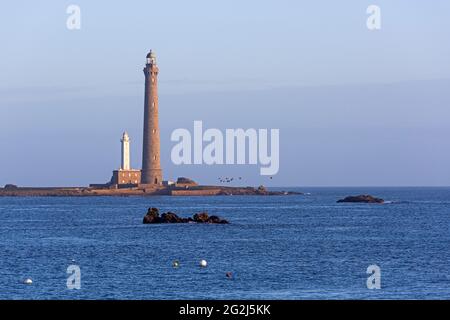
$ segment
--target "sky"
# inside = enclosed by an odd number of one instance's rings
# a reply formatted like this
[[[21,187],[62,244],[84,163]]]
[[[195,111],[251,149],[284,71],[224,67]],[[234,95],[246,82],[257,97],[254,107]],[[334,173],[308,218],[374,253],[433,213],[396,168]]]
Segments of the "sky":
[[[109,1],[18,1],[2,3],[0,13],[0,185],[11,183],[23,186],[81,186],[109,181],[113,169],[120,167],[120,137],[125,129],[131,137],[131,161],[134,168],[141,168],[144,86],[143,69],[147,52],[152,49],[156,52],[159,69],[159,103],[161,138],[161,160],[165,180],[187,175],[203,184],[218,183],[218,177],[242,177],[241,184],[276,186],[450,186],[450,178],[450,5],[448,1],[391,0],[305,1],[292,0],[162,1],[113,2]],[[259,165],[175,165],[169,156],[175,143],[169,139],[174,129],[183,128],[193,131],[194,120],[201,120],[205,128],[280,129],[280,170],[273,178],[260,175]],[[368,5],[378,5],[381,10],[381,30],[369,30],[366,25]],[[67,28],[67,6],[77,4],[81,11],[81,29],[72,31]]]

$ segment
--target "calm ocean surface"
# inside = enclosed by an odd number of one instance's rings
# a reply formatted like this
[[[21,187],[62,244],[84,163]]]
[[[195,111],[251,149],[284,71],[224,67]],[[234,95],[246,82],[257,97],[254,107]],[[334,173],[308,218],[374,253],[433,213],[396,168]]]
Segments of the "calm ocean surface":
[[[28,198],[0,198],[0,299],[349,299],[433,299],[450,298],[450,188],[302,188],[297,190],[312,193],[304,196],[144,197]],[[184,217],[203,210],[230,220],[231,225],[142,225],[142,218],[150,206],[173,211]],[[381,205],[363,204],[337,204],[336,200],[348,195],[368,193],[394,202]],[[368,290],[366,269],[371,263],[381,267],[381,290]],[[72,263],[81,267],[81,290],[68,290],[66,269]],[[202,270],[198,266],[201,259],[208,260],[208,267]],[[24,278],[33,278],[33,285],[21,284]],[[181,266],[176,269],[171,266],[173,260],[179,260]],[[226,278],[225,272],[233,272],[233,279]]]

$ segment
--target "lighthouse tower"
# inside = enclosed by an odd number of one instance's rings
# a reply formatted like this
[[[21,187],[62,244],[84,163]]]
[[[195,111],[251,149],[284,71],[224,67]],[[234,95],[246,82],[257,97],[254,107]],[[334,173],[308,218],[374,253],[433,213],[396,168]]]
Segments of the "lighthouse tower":
[[[121,143],[121,164],[119,169],[113,171],[113,175],[109,183],[108,182],[108,187],[126,188],[137,187],[141,180],[141,170],[131,169],[130,158],[130,138],[127,132],[124,132],[120,141]]]
[[[141,173],[141,184],[148,185],[162,185],[162,170],[160,164],[160,136],[158,120],[158,103],[157,78],[159,71],[156,62],[156,57],[153,51],[150,51],[146,57],[146,64],[143,70],[145,77],[144,115],[143,140],[142,170]]]
[[[130,170],[130,140],[127,132],[124,132],[121,141],[121,170]]]

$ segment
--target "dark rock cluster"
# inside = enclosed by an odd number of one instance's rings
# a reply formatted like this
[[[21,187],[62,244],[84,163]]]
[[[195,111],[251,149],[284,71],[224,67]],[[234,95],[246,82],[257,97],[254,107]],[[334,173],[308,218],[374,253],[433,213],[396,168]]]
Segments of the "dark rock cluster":
[[[176,184],[176,185],[181,186],[195,186],[199,185],[193,180],[185,177],[178,177]]]
[[[18,188],[16,185],[12,184],[6,184],[4,187],[5,190],[17,190]]]
[[[194,214],[192,218],[183,218],[172,212],[167,212],[160,215],[158,208],[149,208],[147,213],[144,217],[143,222],[145,224],[172,223],[200,223],[223,224],[228,224],[229,222],[214,215],[210,216],[205,212]]]
[[[352,203],[384,203],[384,201],[383,199],[374,197],[370,195],[359,195],[357,196],[349,196],[343,199],[338,200],[337,203],[347,203],[345,202]]]

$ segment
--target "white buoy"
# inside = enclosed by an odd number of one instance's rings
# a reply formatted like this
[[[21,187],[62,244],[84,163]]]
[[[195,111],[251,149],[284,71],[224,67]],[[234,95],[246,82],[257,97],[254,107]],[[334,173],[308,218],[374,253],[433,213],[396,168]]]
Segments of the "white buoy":
[[[29,285],[31,285],[33,283],[32,279],[28,278],[24,280],[23,283]]]
[[[207,267],[207,261],[205,260],[201,260],[200,263],[200,267],[204,268]]]

